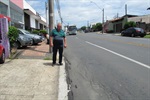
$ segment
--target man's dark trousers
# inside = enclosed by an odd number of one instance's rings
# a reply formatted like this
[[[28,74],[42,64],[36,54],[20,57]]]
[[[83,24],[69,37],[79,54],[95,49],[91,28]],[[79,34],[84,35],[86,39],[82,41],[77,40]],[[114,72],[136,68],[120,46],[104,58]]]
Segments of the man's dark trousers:
[[[63,51],[63,45],[54,45],[53,50],[53,64],[57,63],[56,62],[57,55],[57,51],[59,51],[59,63],[62,63],[62,59]]]

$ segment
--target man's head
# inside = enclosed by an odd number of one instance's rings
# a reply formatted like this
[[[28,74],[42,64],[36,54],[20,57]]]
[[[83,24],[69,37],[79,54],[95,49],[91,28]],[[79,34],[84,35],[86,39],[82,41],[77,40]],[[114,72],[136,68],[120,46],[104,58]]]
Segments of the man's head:
[[[62,28],[62,25],[63,24],[59,23],[57,25],[57,29],[59,32]]]

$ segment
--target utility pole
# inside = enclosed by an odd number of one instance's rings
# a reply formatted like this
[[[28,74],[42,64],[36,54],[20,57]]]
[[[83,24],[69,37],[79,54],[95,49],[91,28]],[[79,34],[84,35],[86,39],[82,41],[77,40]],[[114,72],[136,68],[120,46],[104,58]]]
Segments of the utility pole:
[[[104,32],[104,7],[103,9],[102,12],[103,10],[102,17],[103,15],[102,22],[102,35]]]
[[[48,11],[48,4],[49,3],[45,2],[45,8],[46,20],[46,30],[48,33],[48,15],[47,17]]]
[[[49,8],[49,42],[50,40],[50,34],[54,27],[54,0],[48,0]],[[49,43],[49,52],[52,53],[52,48],[51,50],[50,41]]]
[[[127,15],[127,3],[125,6],[125,15]]]

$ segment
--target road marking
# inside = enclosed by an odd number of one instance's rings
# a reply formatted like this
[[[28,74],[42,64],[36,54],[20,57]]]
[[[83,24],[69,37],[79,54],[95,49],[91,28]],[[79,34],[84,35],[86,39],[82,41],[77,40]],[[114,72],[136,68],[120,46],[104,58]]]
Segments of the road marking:
[[[77,36],[76,39],[79,39]]]
[[[94,46],[109,52],[121,57],[133,62],[140,65],[150,69],[150,66],[142,63],[130,58],[115,52],[105,48],[92,43],[87,41],[84,41],[87,43]]]
[[[150,48],[150,46],[145,44],[138,43],[132,42],[127,42],[119,40],[112,39],[104,38],[100,38],[101,40],[105,40],[113,42],[123,43],[124,44],[128,44],[132,45],[137,46],[148,48]],[[134,38],[133,37],[133,39],[134,39]]]

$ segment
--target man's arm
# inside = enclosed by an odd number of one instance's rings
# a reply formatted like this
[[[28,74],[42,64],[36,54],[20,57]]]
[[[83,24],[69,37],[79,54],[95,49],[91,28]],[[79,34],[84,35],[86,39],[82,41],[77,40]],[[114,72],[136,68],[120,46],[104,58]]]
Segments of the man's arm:
[[[64,39],[64,47],[66,48],[67,47],[66,36]]]
[[[53,38],[54,37],[50,36],[50,46],[53,47]]]

